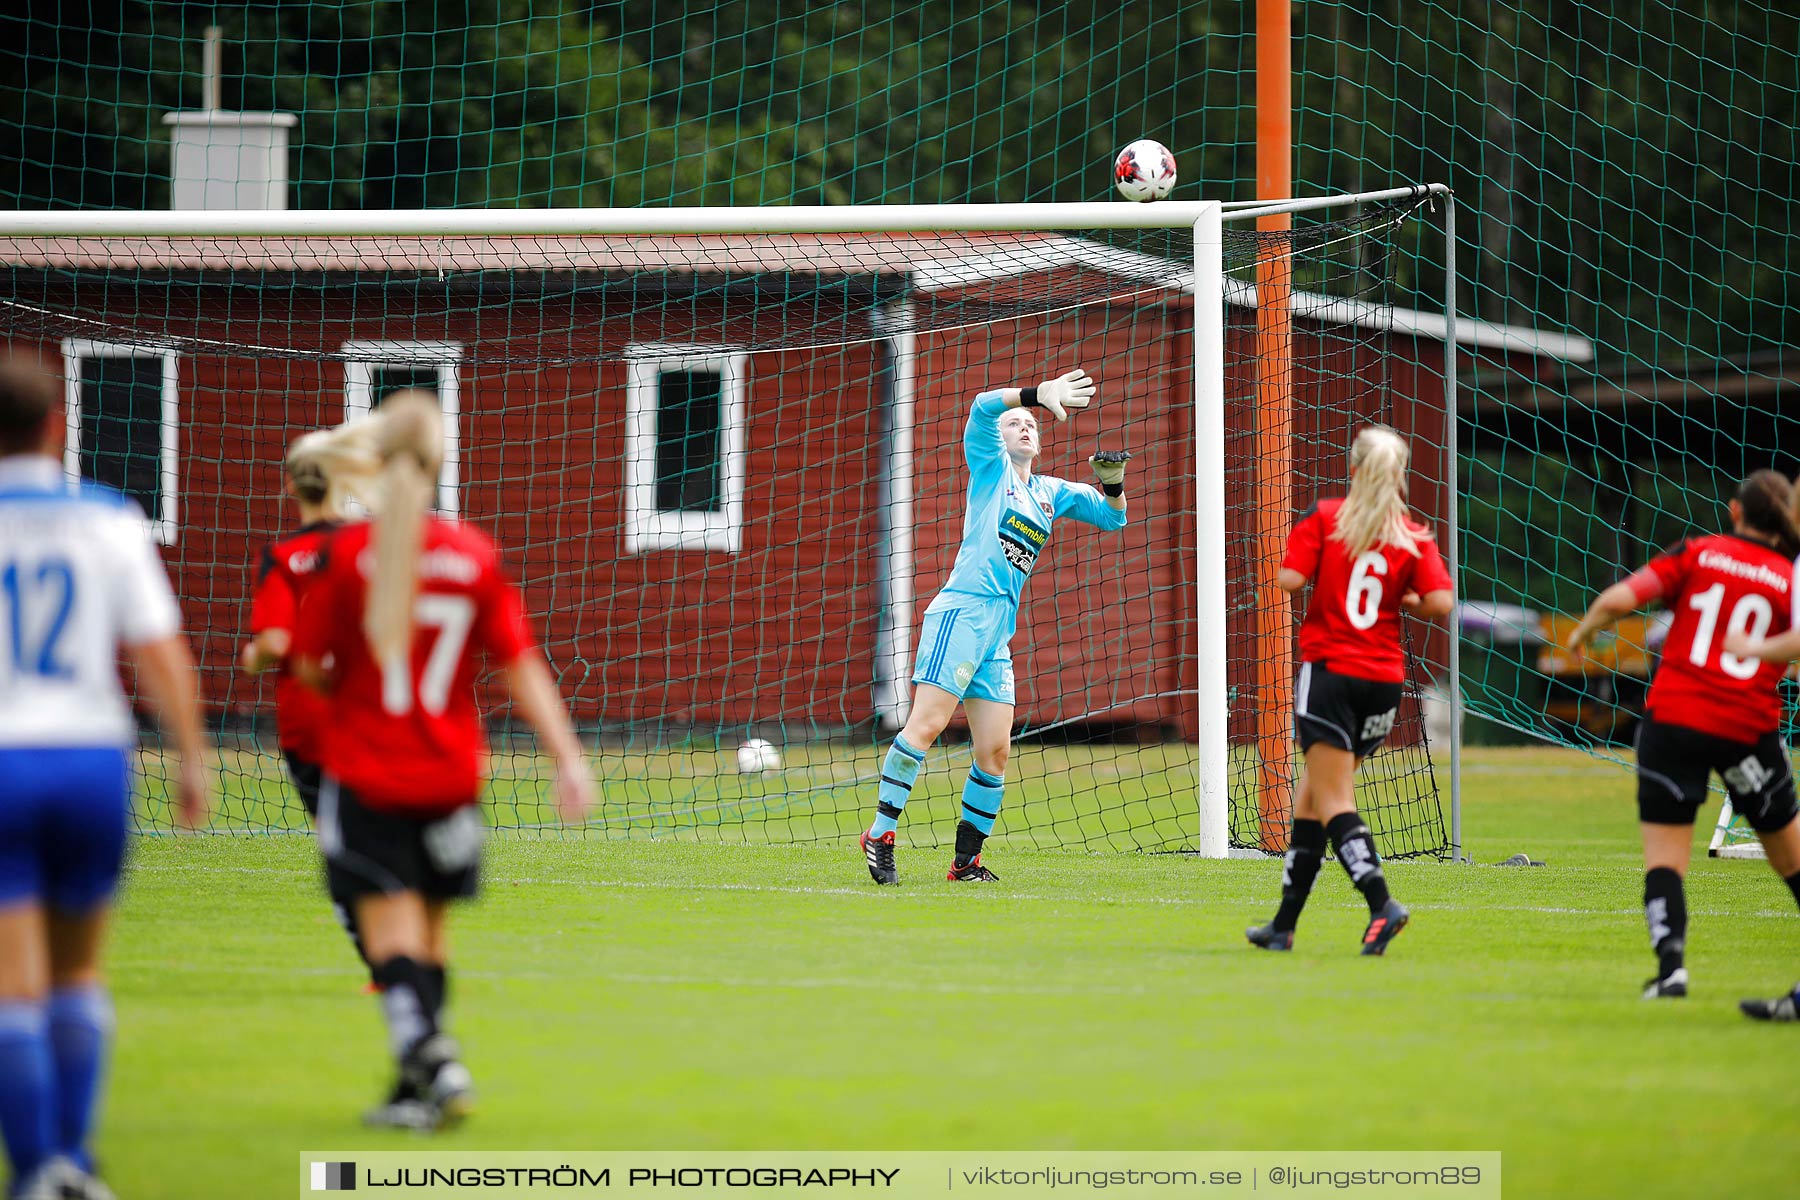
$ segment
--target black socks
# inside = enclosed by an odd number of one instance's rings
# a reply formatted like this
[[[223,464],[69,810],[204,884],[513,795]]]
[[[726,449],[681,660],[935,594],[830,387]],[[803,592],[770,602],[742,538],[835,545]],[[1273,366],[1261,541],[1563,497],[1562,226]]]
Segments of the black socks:
[[[409,957],[399,956],[387,960],[374,968],[373,977],[380,989],[383,1012],[388,1026],[391,1048],[396,1060],[402,1060],[414,1046],[439,1032],[438,1018],[446,990],[446,974],[442,967],[423,964]]]
[[[1321,866],[1326,843],[1325,826],[1316,820],[1295,819],[1292,824],[1289,850],[1285,859],[1280,906],[1272,922],[1273,929],[1282,932],[1293,932]]]
[[[1683,966],[1687,925],[1687,914],[1682,876],[1671,868],[1660,867],[1647,870],[1645,878],[1644,904],[1650,939],[1659,960],[1659,978],[1664,978]]]
[[[959,868],[967,866],[981,851],[986,836],[967,820],[959,822],[956,830],[955,853],[954,865]]]
[[[1371,833],[1358,814],[1353,810],[1334,817],[1325,828],[1340,862],[1353,883],[1363,895],[1372,914],[1380,912],[1388,903],[1390,895]]]

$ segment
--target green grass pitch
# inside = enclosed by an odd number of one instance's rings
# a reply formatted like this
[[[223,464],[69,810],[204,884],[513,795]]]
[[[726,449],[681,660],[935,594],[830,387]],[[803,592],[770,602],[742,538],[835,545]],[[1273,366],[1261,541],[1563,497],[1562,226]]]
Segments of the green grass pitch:
[[[1268,916],[1278,887],[1279,862],[997,849],[998,886],[963,890],[942,880],[942,851],[901,848],[902,888],[876,890],[852,845],[720,845],[693,838],[642,841],[496,838],[490,847],[485,898],[457,913],[451,1019],[482,1093],[478,1116],[443,1142],[464,1149],[1499,1149],[1508,1196],[1783,1195],[1793,1185],[1796,1028],[1756,1026],[1736,1014],[1739,996],[1777,992],[1800,975],[1800,916],[1764,863],[1697,859],[1690,885],[1692,998],[1652,1005],[1636,999],[1648,970],[1631,776],[1568,751],[1471,751],[1466,778],[1466,843],[1483,863],[1526,849],[1549,864],[1536,870],[1394,862],[1389,877],[1416,917],[1385,960],[1354,953],[1366,914],[1339,870],[1328,862],[1292,955],[1261,954],[1243,944],[1242,927]],[[389,1082],[380,1015],[319,892],[314,845],[305,837],[164,837],[137,841],[109,955],[120,1038],[98,1150],[121,1197],[286,1196],[301,1149],[419,1148],[413,1136],[365,1133],[356,1118]]]

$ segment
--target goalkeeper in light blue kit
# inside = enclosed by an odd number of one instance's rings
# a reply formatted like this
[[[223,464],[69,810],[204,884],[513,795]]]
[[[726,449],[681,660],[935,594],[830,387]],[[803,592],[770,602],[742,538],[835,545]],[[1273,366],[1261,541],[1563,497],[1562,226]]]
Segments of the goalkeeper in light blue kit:
[[[1014,673],[1010,648],[1025,582],[1049,540],[1053,520],[1065,516],[1107,531],[1126,525],[1125,452],[1103,452],[1090,458],[1101,488],[1032,474],[1031,465],[1041,451],[1035,407],[1049,412],[1060,422],[1092,403],[1096,382],[1078,368],[1040,386],[983,392],[976,397],[964,436],[964,453],[971,474],[963,539],[948,581],[926,610],[912,680],[916,687],[908,721],[887,755],[882,771],[875,821],[859,840],[871,875],[878,885],[899,883],[895,860],[895,830],[927,754],[961,702],[971,731],[974,762],[963,791],[954,862],[946,878],[959,882],[990,882],[997,877],[981,863],[980,852],[1001,808],[1015,702]]]

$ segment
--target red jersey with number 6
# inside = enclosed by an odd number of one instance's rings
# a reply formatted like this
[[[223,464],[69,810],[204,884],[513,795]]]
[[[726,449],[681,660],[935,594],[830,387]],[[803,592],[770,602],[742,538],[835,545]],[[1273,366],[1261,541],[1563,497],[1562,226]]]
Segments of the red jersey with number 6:
[[[260,561],[252,603],[249,632],[253,637],[271,629],[285,629],[291,636],[296,628],[299,608],[319,571],[322,547],[337,527],[333,522],[323,521],[310,524],[265,547]],[[274,689],[279,747],[308,763],[317,763],[325,709],[321,698],[294,678],[284,662],[276,671]]]
[[[1451,579],[1428,528],[1414,524],[1420,535],[1417,554],[1383,543],[1353,558],[1345,546],[1331,537],[1343,498],[1320,501],[1305,513],[1290,536],[1282,566],[1306,576],[1313,583],[1307,611],[1298,633],[1301,660],[1322,665],[1330,672],[1378,682],[1404,682],[1405,662],[1400,637],[1400,602],[1408,592],[1425,593],[1452,589]]]
[[[1641,603],[1655,596],[1644,576],[1654,576],[1673,618],[1646,702],[1646,711],[1657,721],[1681,726],[1745,744],[1779,728],[1783,708],[1778,688],[1785,666],[1724,654],[1721,647],[1727,633],[1744,633],[1753,637],[1772,636],[1790,628],[1793,563],[1774,548],[1732,533],[1692,539],[1655,558],[1630,581]]]
[[[327,544],[324,571],[302,607],[294,654],[332,664],[334,682],[320,760],[326,774],[340,781],[371,808],[425,815],[445,812],[477,801],[485,772],[486,746],[474,695],[479,652],[497,664],[511,663],[535,647],[517,588],[503,575],[491,540],[471,526],[427,516],[420,557],[414,638],[409,662],[381,669],[362,630],[365,600],[374,563],[370,524],[343,527]]]

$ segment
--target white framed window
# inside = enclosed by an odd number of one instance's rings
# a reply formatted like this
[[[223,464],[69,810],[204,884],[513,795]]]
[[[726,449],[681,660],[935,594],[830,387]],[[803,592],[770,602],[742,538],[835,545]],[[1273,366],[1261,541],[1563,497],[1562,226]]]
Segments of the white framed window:
[[[409,387],[435,392],[443,413],[444,459],[438,482],[437,510],[446,515],[456,516],[460,510],[460,419],[458,370],[463,354],[462,343],[443,341],[353,341],[344,343],[340,352],[346,357],[345,414],[347,420],[370,413],[389,394]]]
[[[71,338],[62,340],[67,420],[64,465],[69,478],[86,478],[128,494],[142,506],[158,544],[173,545],[177,538],[179,503],[178,437],[179,419],[177,354],[172,348]]]
[[[700,549],[738,552],[742,538],[746,446],[745,410],[749,355],[730,348],[644,343],[627,347],[627,417],[625,479],[627,553],[668,549]]]

